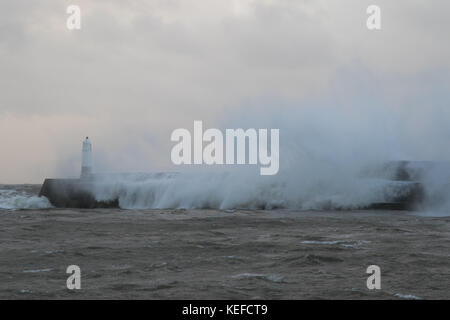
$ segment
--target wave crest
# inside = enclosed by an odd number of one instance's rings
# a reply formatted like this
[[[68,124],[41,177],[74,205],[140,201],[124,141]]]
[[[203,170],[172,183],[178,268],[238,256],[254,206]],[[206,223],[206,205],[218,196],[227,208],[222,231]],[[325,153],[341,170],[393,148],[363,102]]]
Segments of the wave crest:
[[[29,194],[24,191],[22,191],[11,189],[0,189],[0,209],[7,210],[35,209],[42,209],[51,208],[52,206],[47,198]]]

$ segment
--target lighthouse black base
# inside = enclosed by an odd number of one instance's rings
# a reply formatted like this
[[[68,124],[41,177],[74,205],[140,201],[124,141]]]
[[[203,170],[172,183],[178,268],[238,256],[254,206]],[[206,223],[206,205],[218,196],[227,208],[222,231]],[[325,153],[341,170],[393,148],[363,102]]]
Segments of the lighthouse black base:
[[[45,179],[40,191],[39,196],[45,196],[50,202],[54,206],[58,208],[119,208],[118,200],[106,201],[97,201],[94,196],[92,190],[92,182],[88,179]]]

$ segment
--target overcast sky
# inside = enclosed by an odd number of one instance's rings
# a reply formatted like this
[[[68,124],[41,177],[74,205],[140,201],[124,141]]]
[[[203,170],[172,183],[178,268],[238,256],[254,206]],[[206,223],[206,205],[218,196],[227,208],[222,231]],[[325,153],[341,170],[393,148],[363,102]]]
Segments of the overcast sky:
[[[0,183],[39,183],[46,177],[79,175],[82,139],[88,134],[94,143],[94,165],[104,171],[145,171],[170,169],[170,132],[179,127],[191,128],[194,120],[204,120],[206,127],[221,126],[226,119],[245,118],[247,127],[258,126],[247,113],[277,114],[317,104],[344,108],[351,106],[364,113],[368,106],[381,109],[386,117],[399,119],[403,128],[401,139],[414,141],[422,147],[405,149],[405,156],[415,159],[449,160],[450,96],[450,0],[303,0],[110,0],[106,1],[70,0],[1,0],[0,9]],[[382,12],[382,31],[369,31],[366,27],[366,8],[371,4],[380,5]],[[68,30],[66,8],[70,4],[80,5],[82,17],[82,30]]]

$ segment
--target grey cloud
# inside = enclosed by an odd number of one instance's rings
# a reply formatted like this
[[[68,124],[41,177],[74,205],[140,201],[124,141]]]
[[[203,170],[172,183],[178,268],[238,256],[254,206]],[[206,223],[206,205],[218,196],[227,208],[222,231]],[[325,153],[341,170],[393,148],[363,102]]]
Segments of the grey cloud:
[[[128,140],[116,137],[128,133],[131,141],[143,141],[134,151],[144,159],[146,154],[153,164],[163,165],[167,158],[167,146],[164,139],[173,128],[190,125],[195,118],[217,124],[224,114],[245,109],[249,103],[259,104],[262,111],[287,103],[296,108],[325,95],[331,102],[339,96],[331,93],[337,82],[347,98],[352,96],[352,84],[342,72],[355,67],[359,70],[368,96],[360,100],[371,100],[372,86],[389,101],[388,106],[408,115],[405,95],[410,90],[420,88],[425,78],[419,75],[435,72],[447,80],[450,64],[450,44],[448,40],[450,3],[444,0],[418,1],[377,1],[381,7],[383,28],[380,32],[370,32],[365,28],[366,8],[372,1],[361,0],[327,1],[260,0],[222,1],[218,0],[124,1],[77,1],[82,10],[82,31],[68,31],[65,26],[67,1],[8,1],[0,2],[0,119],[4,125],[20,126],[29,137],[20,141],[24,149],[35,143],[29,124],[39,123],[43,126],[52,126],[52,120],[65,122],[56,131],[68,140],[83,136],[85,131],[94,132],[110,160],[122,156],[120,149],[129,151]],[[68,159],[75,159],[78,151],[62,147],[63,142],[49,136],[52,131],[44,130],[39,137],[65,152]],[[59,160],[59,153],[54,155],[32,155],[49,173]],[[11,166],[19,155],[12,146],[14,138],[7,141],[0,137],[0,143],[11,150],[11,160],[1,160],[0,167]],[[147,163],[125,160],[126,167],[145,167]],[[16,180],[19,173],[11,174],[1,167],[0,176]],[[448,95],[440,94],[439,100],[448,100]],[[34,180],[39,180],[42,173],[34,173]],[[264,101],[273,101],[270,107],[264,106]],[[58,165],[65,170],[73,165]],[[104,163],[112,163],[105,154]]]

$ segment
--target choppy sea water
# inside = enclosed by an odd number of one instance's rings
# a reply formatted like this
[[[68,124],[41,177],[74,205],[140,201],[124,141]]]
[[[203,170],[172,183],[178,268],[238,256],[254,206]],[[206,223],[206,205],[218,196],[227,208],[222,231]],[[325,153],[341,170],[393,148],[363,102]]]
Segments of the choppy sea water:
[[[0,265],[0,298],[12,299],[27,298],[132,298],[167,299],[337,299],[450,299],[450,216],[433,217],[414,212],[396,211],[345,210],[335,211],[260,210],[154,209],[53,209],[46,199],[37,197],[41,185],[1,185],[0,190],[0,222],[1,226]],[[75,264],[82,269],[82,289],[74,293],[65,287],[67,276],[66,267]],[[380,266],[382,274],[382,290],[369,290],[366,285],[367,278],[366,267],[374,264]]]
[[[27,298],[74,298],[219,299],[450,299],[449,281],[450,277],[450,217],[431,218],[413,215],[407,212],[369,211],[301,212],[281,210],[237,210],[233,211],[205,210],[40,209],[41,210],[0,211],[2,234],[0,261],[0,298],[12,299]],[[75,292],[66,288],[66,268],[70,265],[79,265],[82,276],[82,289]],[[381,270],[381,290],[369,290],[365,284],[369,275],[365,272],[370,265],[378,265]]]

